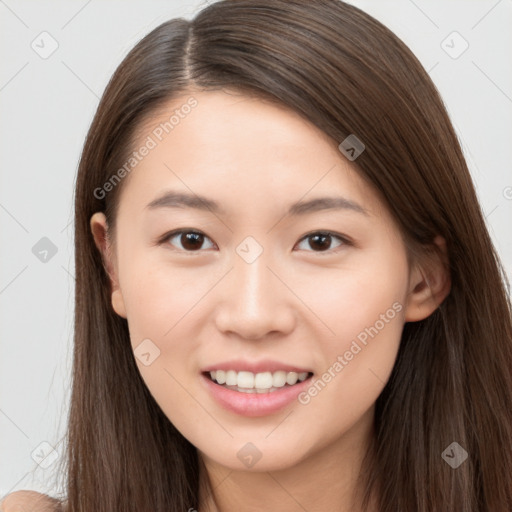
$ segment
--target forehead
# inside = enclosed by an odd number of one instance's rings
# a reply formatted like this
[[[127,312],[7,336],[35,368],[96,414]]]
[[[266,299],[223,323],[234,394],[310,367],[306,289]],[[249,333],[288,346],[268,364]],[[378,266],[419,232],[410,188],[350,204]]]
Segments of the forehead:
[[[368,202],[376,199],[358,174],[354,167],[338,150],[337,143],[318,128],[295,112],[281,105],[233,91],[192,91],[174,98],[147,118],[139,127],[133,150],[145,156],[138,156],[124,188],[123,196],[129,195],[131,204],[145,205],[166,187],[207,196],[215,195],[221,203],[243,199],[247,207],[254,201],[255,205],[296,201],[309,194],[323,194],[337,190],[371,208]]]

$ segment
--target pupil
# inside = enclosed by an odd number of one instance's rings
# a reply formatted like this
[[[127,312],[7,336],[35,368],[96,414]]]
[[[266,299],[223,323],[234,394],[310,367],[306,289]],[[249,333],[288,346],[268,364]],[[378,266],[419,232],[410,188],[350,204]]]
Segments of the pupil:
[[[319,248],[320,250],[324,249],[328,249],[329,243],[325,244],[326,240],[330,239],[330,235],[326,235],[320,234],[322,235],[313,235],[311,238],[310,242],[310,246],[315,249],[314,245],[318,243],[319,239],[323,241],[319,243]]]
[[[199,233],[186,233],[181,235],[181,243],[185,249],[196,249],[201,247],[203,240],[203,235]]]

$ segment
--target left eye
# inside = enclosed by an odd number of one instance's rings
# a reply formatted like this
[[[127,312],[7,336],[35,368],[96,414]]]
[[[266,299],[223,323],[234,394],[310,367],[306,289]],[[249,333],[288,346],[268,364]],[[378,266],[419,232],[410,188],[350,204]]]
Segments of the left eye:
[[[201,249],[205,241],[210,241],[210,246],[205,248],[211,248],[215,246],[211,239],[203,233],[191,230],[180,230],[166,235],[161,241],[173,245],[177,243],[172,241],[177,239],[178,249],[188,252],[196,252]],[[330,232],[313,232],[303,237],[299,242],[298,246],[308,242],[309,247],[313,249],[313,252],[326,252],[333,249],[332,244],[333,238],[339,241],[335,248],[345,245],[350,245],[350,242],[343,237]],[[303,250],[309,250],[302,247]]]
[[[333,239],[338,239],[340,242],[337,247],[344,245],[349,245],[349,241],[339,235],[329,232],[315,232],[309,234],[302,238],[299,244],[309,241],[308,245],[312,248],[317,248],[311,252],[327,252],[333,248],[328,246],[330,246]]]

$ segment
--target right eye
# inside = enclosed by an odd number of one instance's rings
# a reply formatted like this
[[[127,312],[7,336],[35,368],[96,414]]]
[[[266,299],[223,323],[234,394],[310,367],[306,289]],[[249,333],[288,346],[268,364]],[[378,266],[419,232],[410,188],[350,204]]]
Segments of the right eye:
[[[201,246],[204,244],[205,240],[212,240],[201,232],[189,229],[180,229],[167,234],[161,239],[160,243],[163,244],[178,245],[178,250],[189,252],[200,252]],[[210,247],[214,246],[213,241]]]

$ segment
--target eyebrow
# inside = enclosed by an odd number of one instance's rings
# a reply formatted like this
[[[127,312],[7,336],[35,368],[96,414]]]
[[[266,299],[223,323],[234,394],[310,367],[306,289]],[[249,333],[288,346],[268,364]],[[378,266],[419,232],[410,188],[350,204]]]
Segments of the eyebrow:
[[[167,191],[146,205],[146,209],[151,210],[162,208],[181,208],[186,207],[201,210],[207,210],[213,213],[226,214],[225,210],[216,201],[200,195],[171,191]],[[306,201],[299,201],[291,204],[286,215],[295,216],[326,210],[348,210],[363,214],[368,215],[367,210],[357,203],[351,200],[339,196],[335,197],[321,197]]]

